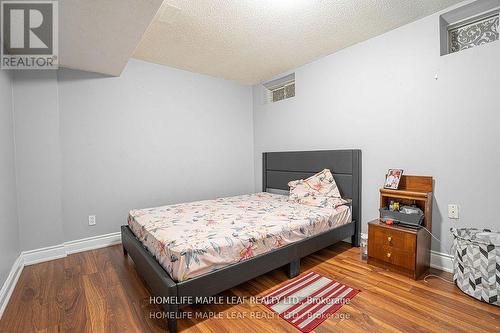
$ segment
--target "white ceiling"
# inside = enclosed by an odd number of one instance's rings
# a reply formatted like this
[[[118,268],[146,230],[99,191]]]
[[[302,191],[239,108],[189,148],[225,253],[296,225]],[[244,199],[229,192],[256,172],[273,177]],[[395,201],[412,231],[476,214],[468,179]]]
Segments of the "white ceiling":
[[[462,0],[340,0],[334,1],[288,0],[166,0],[142,39],[134,54],[135,58],[250,84],[258,83],[323,56],[378,35],[460,2]]]
[[[112,75],[120,75],[130,57],[250,84],[258,83],[318,58],[403,25],[456,3],[461,0],[334,0],[329,1],[311,0],[167,0],[162,4],[163,0],[59,0],[60,66]]]
[[[120,75],[162,3],[163,0],[60,0],[59,4],[59,63],[61,67],[71,68],[112,75]]]

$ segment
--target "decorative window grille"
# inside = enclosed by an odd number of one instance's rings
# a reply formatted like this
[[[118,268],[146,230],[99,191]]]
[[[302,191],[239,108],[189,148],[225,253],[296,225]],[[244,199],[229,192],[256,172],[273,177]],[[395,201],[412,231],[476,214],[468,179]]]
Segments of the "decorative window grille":
[[[448,27],[449,53],[452,53],[484,44],[499,40],[499,11],[495,13],[490,13],[486,15],[477,16],[464,22],[452,25]]]
[[[295,82],[291,82],[284,85],[271,89],[272,97],[272,102],[276,102],[282,100],[295,96]]]
[[[293,84],[289,84],[285,86],[285,92],[286,98],[294,97],[295,95],[295,81]]]
[[[264,94],[265,98],[264,103],[269,103],[276,102],[296,96],[295,95],[295,72],[290,74],[286,75],[265,83],[263,83]]]

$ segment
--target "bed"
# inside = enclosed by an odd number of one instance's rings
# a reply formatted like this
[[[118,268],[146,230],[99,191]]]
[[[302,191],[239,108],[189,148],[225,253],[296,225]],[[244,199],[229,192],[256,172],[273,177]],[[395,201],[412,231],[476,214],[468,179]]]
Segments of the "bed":
[[[232,287],[285,265],[289,278],[299,274],[301,258],[351,236],[353,246],[359,246],[361,203],[361,150],[331,150],[327,151],[276,152],[263,154],[263,192],[240,196],[143,209],[132,210],[129,215],[128,224],[122,227],[122,241],[124,253],[133,259],[137,270],[149,286],[153,295],[182,301],[162,304],[169,315],[168,322],[169,332],[177,331],[175,315],[184,305],[182,300],[213,296]],[[289,180],[304,179],[326,168],[331,170],[343,197],[350,199],[348,204],[332,209],[325,209],[287,202],[286,192]]]
[[[335,208],[310,206],[288,201],[288,195],[264,192],[260,193],[186,203],[153,208],[132,210],[129,214],[128,225],[132,232],[176,282],[181,282],[272,251],[281,247],[319,234],[351,222],[351,210],[349,205],[341,205]]]

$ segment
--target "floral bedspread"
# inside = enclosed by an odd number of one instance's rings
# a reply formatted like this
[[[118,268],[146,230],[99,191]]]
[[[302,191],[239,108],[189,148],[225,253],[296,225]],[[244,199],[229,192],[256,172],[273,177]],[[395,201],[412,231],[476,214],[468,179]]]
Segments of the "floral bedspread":
[[[289,202],[287,196],[267,193],[254,194],[172,205],[154,208],[132,210],[129,215],[128,223],[132,231],[167,271],[173,279],[180,282],[253,257],[342,225],[351,222],[351,211],[348,206],[342,205],[336,208],[324,208]]]

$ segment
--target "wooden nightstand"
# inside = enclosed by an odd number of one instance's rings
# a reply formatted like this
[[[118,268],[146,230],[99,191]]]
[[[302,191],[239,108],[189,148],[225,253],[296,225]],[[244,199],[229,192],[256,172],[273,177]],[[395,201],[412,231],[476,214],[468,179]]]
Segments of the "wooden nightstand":
[[[372,264],[393,270],[404,274],[415,279],[417,279],[429,269],[430,257],[431,235],[424,229],[414,229],[402,227],[395,225],[387,225],[378,219],[368,222],[368,262]],[[433,192],[432,177],[410,176],[403,176],[400,183],[400,189],[396,190],[380,189],[380,208],[387,207],[388,203],[392,200],[405,204],[414,204],[421,208],[424,213],[423,225],[430,231],[432,231],[432,200]]]
[[[377,219],[368,223],[368,228],[369,232],[368,239],[368,263],[399,272],[415,279],[417,279],[428,270],[430,258],[430,235],[423,229],[416,230],[395,226],[389,226]]]

